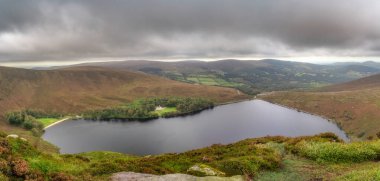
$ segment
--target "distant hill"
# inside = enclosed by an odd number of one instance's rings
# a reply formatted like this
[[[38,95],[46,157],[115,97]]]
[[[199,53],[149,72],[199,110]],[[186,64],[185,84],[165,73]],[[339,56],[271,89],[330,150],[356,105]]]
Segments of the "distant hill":
[[[353,63],[350,62],[325,65],[268,59],[258,61],[254,60],[237,60],[229,59],[227,60],[212,61],[208,62],[195,60],[191,61],[167,62],[138,60],[132,61],[105,62],[99,63],[88,63],[73,66],[96,66],[112,68],[116,69],[140,71],[150,74],[157,75],[184,82],[237,88],[247,93],[252,93],[264,91],[300,89],[308,89],[332,84],[345,82],[380,73],[380,63],[375,62]]]
[[[7,111],[27,108],[40,109],[49,111],[74,113],[89,109],[109,107],[110,106],[119,105],[138,98],[156,96],[180,96],[203,97],[209,98],[219,102],[226,102],[246,98],[246,95],[234,89],[208,86],[198,85],[183,83],[143,73],[120,70],[98,67],[78,67],[50,70],[34,70],[0,67],[0,115]]]
[[[379,88],[380,90],[380,74],[376,74],[376,75],[371,76],[348,82],[334,85],[323,88],[323,90],[330,91],[340,91],[357,90],[368,89]]]

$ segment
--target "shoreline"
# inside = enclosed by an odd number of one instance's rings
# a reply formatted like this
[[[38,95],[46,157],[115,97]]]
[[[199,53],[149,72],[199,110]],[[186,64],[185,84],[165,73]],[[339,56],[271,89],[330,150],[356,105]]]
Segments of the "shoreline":
[[[215,104],[215,107],[225,105],[237,103],[242,102],[254,100],[256,99],[256,95],[255,97],[248,98],[239,100],[232,101],[221,103]]]
[[[269,101],[264,99],[259,98],[255,98],[256,100],[260,100],[271,103],[272,104],[276,105],[289,109],[299,112],[312,115],[315,116],[317,116],[327,120],[327,121],[332,122],[336,125],[337,125],[339,129],[341,129],[345,133],[349,140],[350,141],[354,138],[350,136],[345,130],[341,128],[337,121],[336,121],[333,119],[327,117],[323,115],[321,115],[314,113],[309,112],[299,109],[285,105],[274,102]]]
[[[246,98],[248,99],[243,99],[237,100],[221,103],[215,103],[215,105],[213,106],[195,110],[188,112],[177,113],[173,115],[165,116],[152,117],[138,118],[123,118],[113,119],[115,118],[109,119],[95,119],[87,118],[87,119],[103,121],[117,120],[134,121],[147,121],[154,120],[162,118],[167,118],[182,117],[197,114],[203,111],[215,108],[216,107],[231,104],[248,101],[254,100],[256,98]],[[85,116],[84,119],[86,119]]]
[[[48,128],[58,124],[62,122],[70,119],[70,117],[65,117],[67,118],[64,118],[60,120],[58,120],[58,121],[51,124],[43,128],[43,130],[49,129]]]

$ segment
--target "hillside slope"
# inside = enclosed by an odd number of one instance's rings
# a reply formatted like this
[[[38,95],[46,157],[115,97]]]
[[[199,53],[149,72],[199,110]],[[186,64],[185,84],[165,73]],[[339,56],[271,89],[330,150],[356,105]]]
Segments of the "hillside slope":
[[[234,87],[248,93],[253,93],[262,91],[281,90],[320,87],[326,85],[345,82],[353,80],[378,73],[380,73],[380,63],[373,62],[321,65],[308,63],[276,60],[271,59],[259,60],[242,60],[226,59],[228,60],[211,61],[207,62],[203,61],[187,61],[171,62],[149,61],[140,60],[130,61],[103,62],[74,65],[75,66],[97,66],[138,71],[161,76],[180,81],[191,83],[229,87]]]
[[[380,74],[376,74],[378,75],[375,75],[363,78],[357,80],[344,83],[340,84],[338,84],[326,87],[322,90],[331,91],[339,91],[358,90],[365,89],[380,88]]]
[[[335,121],[339,125],[348,133],[353,137],[357,137],[361,139],[366,139],[376,137],[376,133],[380,132],[380,127],[378,126],[380,123],[380,74],[341,84],[325,87],[319,91],[301,92],[292,91],[284,92],[274,92],[260,95],[262,96],[259,97],[268,101],[284,105],[308,112],[309,112],[324,116]]]
[[[89,180],[93,181],[116,180],[123,178],[130,178],[125,180],[182,180],[186,181],[199,180],[217,181],[238,180],[274,180],[289,181],[322,180],[339,180],[343,181],[352,180],[379,180],[380,173],[379,168],[380,140],[350,143],[343,143],[334,134],[324,133],[317,135],[292,138],[278,136],[247,139],[226,145],[216,144],[206,147],[175,154],[169,153],[157,155],[139,156],[103,151],[99,151],[65,155],[46,153],[42,153],[27,141],[20,139],[6,138],[4,133],[0,133],[1,163],[0,180],[50,180],[54,181],[63,180],[78,181]],[[153,178],[145,174],[162,175]],[[212,177],[197,177],[196,176],[217,175]],[[138,177],[144,174],[144,178]]]
[[[247,98],[247,96],[233,89],[207,86],[193,85],[170,80],[142,73],[133,72],[122,70],[113,70],[105,68],[95,67],[81,67],[51,70],[33,70],[12,68],[0,67],[0,114],[10,110],[29,108],[66,113],[75,113],[86,110],[96,108],[102,108],[122,104],[138,98],[154,96],[179,96],[204,97],[209,98],[219,103],[237,100]]]

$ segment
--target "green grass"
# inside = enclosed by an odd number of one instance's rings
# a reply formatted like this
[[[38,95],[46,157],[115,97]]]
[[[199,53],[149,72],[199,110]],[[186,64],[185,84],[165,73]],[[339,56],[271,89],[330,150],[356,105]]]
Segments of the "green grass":
[[[176,107],[166,107],[161,110],[159,110],[153,111],[156,113],[160,116],[164,115],[162,114],[177,112],[177,111]]]
[[[62,119],[54,118],[39,118],[36,120],[42,123],[44,127],[46,127]]]
[[[218,83],[213,79],[215,78],[207,77],[208,78],[204,77],[198,77],[198,80],[202,83],[200,84],[209,85],[219,85],[219,83]]]
[[[226,145],[217,144],[207,147],[186,152],[144,156],[135,156],[126,154],[103,151],[91,152],[76,154],[52,154],[42,153],[26,141],[19,139],[5,139],[6,134],[0,134],[0,167],[0,179],[7,177],[17,180],[22,180],[26,178],[40,178],[40,180],[69,180],[71,179],[57,179],[57,174],[61,178],[74,178],[72,180],[107,180],[112,173],[126,171],[162,175],[160,174],[181,173],[202,176],[202,173],[188,172],[188,169],[194,165],[203,165],[222,172],[227,176],[238,175],[244,175],[256,180],[264,181],[275,180],[291,181],[306,180],[380,180],[380,163],[376,161],[380,151],[380,140],[350,143],[343,143],[332,134],[324,134],[294,138],[280,137],[268,137],[249,139]],[[28,168],[26,172],[22,172],[24,167]]]
[[[341,181],[371,181],[380,180],[380,169],[378,168],[369,168],[371,169],[355,170],[354,170],[348,173],[337,178],[336,180]]]
[[[202,84],[204,85],[215,86],[232,87],[236,87],[244,85],[244,84],[236,82],[230,81],[224,80],[226,79],[217,78],[215,75],[211,74],[209,75],[192,75],[188,76],[186,80],[196,83]]]
[[[186,79],[195,83],[200,83],[198,79],[195,77],[189,77]]]
[[[367,161],[371,161],[379,158],[380,154],[380,139],[375,141],[368,142],[356,142],[348,144],[346,143],[324,142],[313,142],[301,141],[295,145],[296,149],[295,149],[298,154],[305,157],[316,161],[322,163],[328,162],[337,163],[357,163]]]

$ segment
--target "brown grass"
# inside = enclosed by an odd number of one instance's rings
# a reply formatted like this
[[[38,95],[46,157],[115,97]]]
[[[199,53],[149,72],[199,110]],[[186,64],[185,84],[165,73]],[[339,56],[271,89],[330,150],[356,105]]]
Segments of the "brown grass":
[[[144,97],[169,96],[181,96],[202,97],[209,98],[219,103],[237,100],[247,98],[247,95],[239,95],[235,89],[205,86],[182,83],[146,74],[121,70],[114,70],[105,68],[91,67],[82,67],[53,70],[32,70],[0,67],[0,115],[8,111],[29,108],[65,113],[76,113],[90,109],[101,108],[118,105],[135,99]]]
[[[364,89],[362,90],[331,92],[278,92],[262,96],[260,97],[268,101],[273,102],[291,107],[308,112],[324,116],[337,122],[346,132],[355,137],[366,138],[370,136],[376,137],[376,133],[380,131],[380,89]]]
[[[375,75],[367,77],[352,81],[340,84],[324,87],[322,90],[327,91],[349,91],[356,90],[371,89],[375,89],[380,87],[380,74],[376,74],[378,75]]]
[[[262,95],[261,98],[273,102],[291,107],[308,112],[324,116],[335,121],[340,126],[353,137],[358,137],[364,140],[370,136],[376,138],[376,133],[380,131],[380,74],[378,74],[353,81],[345,83],[324,87],[318,91],[310,92],[278,92]]]

